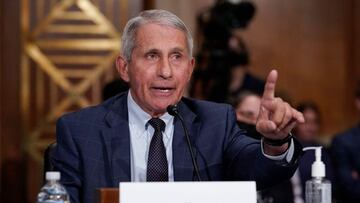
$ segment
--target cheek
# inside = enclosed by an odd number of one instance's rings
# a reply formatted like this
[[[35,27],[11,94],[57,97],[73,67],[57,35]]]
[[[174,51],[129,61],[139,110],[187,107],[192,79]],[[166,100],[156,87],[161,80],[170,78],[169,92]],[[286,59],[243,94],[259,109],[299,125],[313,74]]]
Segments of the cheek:
[[[143,85],[143,80],[141,76],[135,73],[136,74],[132,73],[130,74],[129,75],[130,85],[133,90],[138,90],[136,91],[143,89],[141,88]]]
[[[179,78],[184,85],[185,83],[185,85],[190,81],[191,77],[191,70],[185,69],[182,70],[177,73],[177,78]]]
[[[319,127],[315,124],[313,124],[309,126],[309,129],[314,132],[318,131],[319,129]]]
[[[129,68],[128,72],[129,74],[129,78],[132,83],[137,86],[141,86],[142,83],[147,80],[146,77],[150,74],[148,73],[147,73],[145,68],[141,68],[146,66],[141,66],[141,64],[135,64],[134,66]]]
[[[300,133],[304,133],[306,131],[306,127],[305,124],[299,124],[297,130],[298,128],[298,132]]]

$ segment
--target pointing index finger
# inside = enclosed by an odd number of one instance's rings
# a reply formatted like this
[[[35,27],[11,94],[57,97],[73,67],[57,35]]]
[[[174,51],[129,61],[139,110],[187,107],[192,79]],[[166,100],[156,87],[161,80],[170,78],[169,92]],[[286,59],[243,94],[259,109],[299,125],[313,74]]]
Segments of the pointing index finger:
[[[277,71],[275,70],[271,70],[267,77],[265,86],[262,99],[263,98],[265,100],[269,100],[274,99],[275,95],[275,88],[278,75]]]

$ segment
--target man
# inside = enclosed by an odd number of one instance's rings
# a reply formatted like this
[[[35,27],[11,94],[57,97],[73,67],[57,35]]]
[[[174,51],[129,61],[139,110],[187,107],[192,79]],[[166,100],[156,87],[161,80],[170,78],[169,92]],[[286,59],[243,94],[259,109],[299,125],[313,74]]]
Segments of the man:
[[[356,203],[360,202],[360,136],[360,122],[357,125],[335,136],[331,145],[332,159],[334,163],[335,178],[337,182],[337,187],[339,194],[339,201],[349,203]],[[356,89],[355,100],[355,105],[358,112],[360,112],[360,81],[359,81]]]
[[[237,127],[235,113],[229,105],[218,104],[182,98],[186,85],[190,79],[195,62],[192,56],[192,37],[183,22],[172,13],[161,10],[152,10],[143,12],[128,22],[122,35],[122,54],[117,59],[117,69],[122,79],[130,83],[130,91],[116,96],[97,106],[88,108],[62,117],[57,124],[57,148],[51,158],[56,170],[61,171],[62,181],[71,197],[71,202],[94,202],[95,189],[103,187],[117,187],[120,181],[190,181],[197,180],[188,147],[180,121],[167,113],[167,106],[177,104],[179,114],[183,116],[192,144],[201,179],[208,181],[233,180],[256,180],[259,189],[291,177],[296,167],[300,146],[288,135],[297,122],[303,122],[303,115],[278,98],[273,97],[278,72],[273,71],[269,74],[262,100],[262,107],[257,124],[257,130],[264,135],[263,143],[244,136],[244,132]]]

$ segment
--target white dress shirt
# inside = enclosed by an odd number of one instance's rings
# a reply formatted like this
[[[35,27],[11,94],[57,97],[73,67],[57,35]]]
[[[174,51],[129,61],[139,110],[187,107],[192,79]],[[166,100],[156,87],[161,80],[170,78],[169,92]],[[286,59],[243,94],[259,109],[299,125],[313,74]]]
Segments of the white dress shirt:
[[[129,90],[127,102],[128,106],[129,125],[130,133],[130,146],[131,168],[131,181],[136,182],[146,182],[147,166],[147,162],[150,143],[154,132],[154,130],[151,125],[148,124],[148,122],[152,117],[140,108],[133,99]],[[166,154],[168,163],[169,181],[174,181],[173,168],[172,144],[174,128],[173,123],[174,117],[166,113],[160,117],[166,124],[165,130],[163,133],[163,140],[166,150]]]
[[[302,187],[301,180],[300,176],[299,169],[297,169],[294,174],[292,178],[290,179],[291,181],[293,192],[294,199],[294,203],[304,203]]]
[[[128,111],[130,138],[131,177],[131,182],[146,182],[148,152],[151,140],[154,130],[148,122],[152,117],[147,113],[143,110],[140,107],[133,99],[131,95],[131,91],[129,91],[127,99]],[[163,141],[166,149],[166,153],[168,164],[169,181],[174,181],[173,164],[172,147],[172,143],[174,131],[174,124],[173,126],[174,117],[166,113],[159,118],[165,122],[166,126],[165,130],[163,133]],[[262,147],[262,152],[267,158],[275,160],[281,160],[285,159],[288,163],[292,159],[294,150],[294,144],[292,140],[288,150],[284,153],[278,156],[270,156],[265,154]],[[261,142],[261,147],[263,144]]]

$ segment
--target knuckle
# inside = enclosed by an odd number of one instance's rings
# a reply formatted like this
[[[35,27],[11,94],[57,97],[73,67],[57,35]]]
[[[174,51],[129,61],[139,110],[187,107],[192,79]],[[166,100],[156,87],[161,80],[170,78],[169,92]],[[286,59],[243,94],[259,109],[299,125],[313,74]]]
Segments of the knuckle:
[[[280,97],[276,97],[275,100],[279,103],[283,103],[283,101]]]
[[[287,111],[286,115],[285,116],[287,120],[291,120],[293,117],[294,116],[292,112],[291,111]]]
[[[275,122],[276,126],[280,126],[282,122],[282,118],[278,117],[274,119],[274,124]]]

